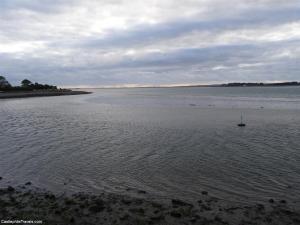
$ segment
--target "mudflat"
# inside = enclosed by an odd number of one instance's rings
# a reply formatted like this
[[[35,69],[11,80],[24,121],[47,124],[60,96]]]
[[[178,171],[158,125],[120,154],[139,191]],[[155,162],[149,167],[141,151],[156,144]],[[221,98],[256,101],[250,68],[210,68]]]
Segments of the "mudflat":
[[[176,199],[156,201],[148,199],[145,191],[139,191],[140,195],[145,195],[138,197],[133,197],[104,193],[97,195],[78,193],[71,195],[56,195],[50,192],[30,187],[31,182],[27,182],[25,185],[15,188],[10,186],[7,188],[0,189],[0,216],[3,221],[8,221],[21,220],[26,221],[30,220],[41,221],[47,224],[88,224],[92,225],[97,224],[130,224],[134,225],[147,224],[172,225],[191,224],[215,225],[244,224],[259,225],[270,224],[275,225],[300,224],[300,214],[284,200],[271,199],[264,204],[248,205],[236,205],[226,204],[221,200],[211,196],[206,192],[202,191],[203,197],[194,202],[186,202]]]

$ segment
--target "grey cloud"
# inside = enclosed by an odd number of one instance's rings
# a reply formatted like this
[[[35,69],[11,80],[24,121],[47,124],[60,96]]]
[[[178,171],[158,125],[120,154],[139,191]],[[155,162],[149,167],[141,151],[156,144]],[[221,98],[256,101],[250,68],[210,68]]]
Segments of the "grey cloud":
[[[218,37],[222,32],[239,31],[245,29],[259,29],[270,28],[284,24],[300,21],[300,6],[296,4],[289,4],[282,1],[254,1],[258,6],[247,1],[238,1],[243,6],[224,10],[225,1],[202,1],[203,7],[209,9],[206,14],[196,13],[188,17],[173,15],[165,19],[163,15],[159,15],[158,22],[151,25],[144,23],[127,24],[127,29],[105,26],[104,34],[97,32],[97,21],[99,17],[95,18],[94,30],[86,30],[84,25],[89,26],[92,21],[85,18],[70,17],[69,7],[75,6],[79,9],[90,9],[90,4],[98,1],[36,0],[29,1],[23,0],[1,0],[0,5],[0,41],[6,42],[17,49],[9,54],[2,50],[7,46],[0,44],[0,74],[6,75],[12,83],[18,83],[22,78],[26,77],[38,82],[47,82],[59,85],[94,85],[149,84],[204,83],[235,81],[295,80],[299,79],[299,65],[300,53],[298,36],[293,40],[285,40],[256,43],[253,39],[244,43],[238,39],[233,43],[221,44],[213,42],[208,46],[198,46],[194,43],[208,41],[199,39],[193,42],[187,41],[181,47],[174,39],[184,36],[188,36],[194,31],[208,33],[210,37]],[[192,8],[182,7],[186,11],[181,14],[186,14],[202,4],[190,0]],[[134,55],[124,54],[131,48],[143,53]],[[16,44],[20,42],[33,45],[24,50]],[[165,51],[149,52],[141,52],[148,47]],[[44,42],[43,48],[33,49],[38,41]],[[215,15],[205,15],[214,12],[215,3],[220,3],[221,7],[216,7]],[[102,1],[97,5],[105,7],[109,1]],[[34,12],[35,16],[24,14],[23,10]],[[247,65],[255,64],[260,66],[237,66],[242,64]],[[218,66],[228,69],[212,70]],[[114,1],[113,6],[117,6],[118,1]],[[171,44],[173,48],[164,48]],[[177,3],[179,8],[183,3]],[[60,19],[67,23],[60,23]],[[123,2],[122,8],[127,5]]]
[[[128,84],[132,83],[143,84],[165,84],[182,83],[221,82],[233,80],[241,81],[270,80],[294,80],[299,72],[299,67],[296,59],[281,59],[260,67],[239,68],[238,65],[242,63],[270,62],[265,57],[266,51],[272,53],[272,49],[285,49],[286,45],[296,46],[297,42],[284,43],[275,43],[269,46],[221,46],[202,49],[185,49],[162,55],[153,54],[133,61],[129,59],[124,59],[121,63],[112,65],[99,65],[95,64],[88,66],[84,65],[80,66],[63,66],[59,63],[59,59],[48,62],[47,60],[37,60],[29,57],[25,60],[19,60],[12,58],[12,55],[1,56],[0,60],[8,65],[4,70],[0,69],[0,73],[11,72],[9,73],[19,75],[23,73],[32,75],[27,78],[37,81],[52,82],[59,85],[95,85],[95,81],[99,85]],[[217,65],[225,65],[231,68],[225,71],[223,70],[212,72],[211,68]],[[18,82],[15,78],[14,82]]]
[[[74,43],[65,43],[67,46],[70,45],[82,47],[99,48],[119,47],[126,46],[126,47],[135,46],[147,43],[151,43],[160,40],[179,36],[194,31],[200,31],[219,32],[225,30],[233,30],[241,28],[254,28],[258,26],[273,26],[294,21],[300,21],[300,6],[297,8],[271,9],[266,9],[255,11],[256,12],[251,11],[233,18],[225,18],[214,20],[209,20],[205,21],[195,18],[192,20],[184,20],[172,21],[168,23],[153,25],[141,25],[125,31],[112,31],[106,36],[101,38],[93,37],[87,38]]]
[[[57,12],[61,10],[63,8],[67,6],[70,6],[76,2],[73,0],[21,0],[1,0],[0,3],[0,12],[4,13],[7,12],[19,10],[27,10],[40,13],[46,13]]]

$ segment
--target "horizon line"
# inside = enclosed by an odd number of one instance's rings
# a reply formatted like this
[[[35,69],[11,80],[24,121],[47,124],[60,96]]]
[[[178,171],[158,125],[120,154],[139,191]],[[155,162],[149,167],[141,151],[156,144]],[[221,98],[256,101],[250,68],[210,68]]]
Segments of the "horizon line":
[[[296,80],[290,81],[283,80],[279,80],[277,81],[267,81],[259,82],[239,81],[230,82],[216,83],[199,83],[193,84],[189,83],[177,84],[173,84],[153,85],[146,85],[134,84],[114,85],[103,85],[99,86],[85,85],[80,85],[76,86],[72,85],[65,85],[61,86],[62,88],[77,89],[104,89],[133,88],[163,88],[184,87],[209,87],[218,86],[235,83],[239,83],[258,84],[260,83],[267,84],[288,83],[293,82],[298,82],[299,84],[299,81],[294,81]]]

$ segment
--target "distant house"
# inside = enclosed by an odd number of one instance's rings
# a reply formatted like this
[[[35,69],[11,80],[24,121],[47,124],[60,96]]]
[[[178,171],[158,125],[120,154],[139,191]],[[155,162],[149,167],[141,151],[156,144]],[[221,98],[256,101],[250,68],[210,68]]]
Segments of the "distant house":
[[[11,87],[10,83],[7,81],[5,77],[1,76],[0,77],[0,89]]]

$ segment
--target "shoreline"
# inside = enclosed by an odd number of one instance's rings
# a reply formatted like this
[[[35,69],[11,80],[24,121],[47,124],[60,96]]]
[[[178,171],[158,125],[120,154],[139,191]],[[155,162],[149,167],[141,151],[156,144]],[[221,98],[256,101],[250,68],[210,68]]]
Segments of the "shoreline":
[[[90,94],[93,92],[79,91],[75,91],[69,90],[71,91],[59,90],[52,91],[47,90],[49,91],[29,91],[11,92],[0,92],[0,99],[22,98],[37,97],[43,97],[60,96],[75,95]]]
[[[285,200],[271,199],[264,204],[244,205],[229,204],[219,199],[212,196],[206,191],[201,191],[202,195],[201,199],[197,199],[193,202],[187,202],[177,199],[155,200],[149,197],[145,191],[139,190],[138,192],[141,197],[134,197],[127,195],[121,195],[103,192],[97,195],[81,192],[73,194],[54,194],[46,190],[39,189],[33,186],[30,181],[23,185],[15,187],[0,188],[0,220],[42,220],[44,224],[88,224],[92,225],[101,224],[128,224],[133,225],[148,224],[171,225],[191,224],[208,225],[231,225],[235,224],[252,225],[262,225],[266,224],[277,225],[300,224],[300,211],[290,206]]]

